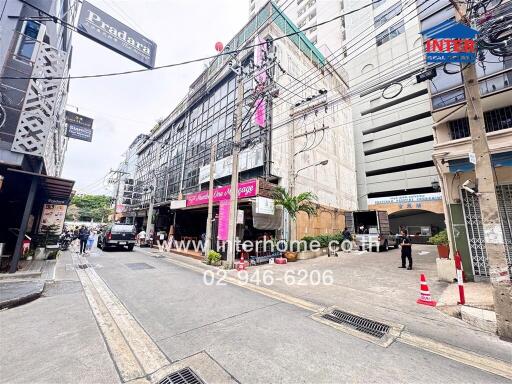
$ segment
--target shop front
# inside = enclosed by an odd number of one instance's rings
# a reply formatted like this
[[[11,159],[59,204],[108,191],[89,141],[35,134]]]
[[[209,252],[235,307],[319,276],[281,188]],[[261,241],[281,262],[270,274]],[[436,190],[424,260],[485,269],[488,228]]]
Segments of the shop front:
[[[242,250],[241,243],[251,244],[245,256],[263,256],[263,249],[257,249],[256,240],[277,238],[282,225],[282,210],[274,206],[271,197],[271,184],[259,179],[252,179],[238,183],[238,197],[237,228],[236,237],[240,244],[237,251],[237,258]],[[176,241],[175,247],[182,248],[177,251],[194,256],[200,256],[206,235],[206,226],[208,214],[208,190],[187,194],[183,201],[170,203],[174,221],[169,230],[169,238],[173,237]],[[225,243],[228,239],[229,217],[230,185],[214,188],[213,193],[212,234],[212,248],[222,254],[225,260]]]

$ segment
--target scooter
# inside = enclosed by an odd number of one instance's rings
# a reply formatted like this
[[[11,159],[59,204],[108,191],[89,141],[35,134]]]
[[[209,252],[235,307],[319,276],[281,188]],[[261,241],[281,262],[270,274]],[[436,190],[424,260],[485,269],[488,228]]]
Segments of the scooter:
[[[60,235],[58,243],[60,251],[64,251],[68,249],[70,244],[71,244],[72,238],[68,233],[64,233]]]

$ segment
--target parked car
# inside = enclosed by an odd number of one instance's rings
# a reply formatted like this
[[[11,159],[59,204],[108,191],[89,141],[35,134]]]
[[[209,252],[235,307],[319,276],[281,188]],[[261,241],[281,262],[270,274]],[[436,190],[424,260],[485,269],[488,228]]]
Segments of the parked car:
[[[368,210],[361,211],[345,212],[346,224],[355,235],[356,246],[361,250],[368,249],[368,250],[387,251],[389,247],[398,248],[399,240],[396,235],[391,233],[390,228],[388,215],[386,211]]]
[[[103,250],[105,250],[109,247],[122,247],[127,246],[128,251],[132,251],[135,245],[136,241],[136,228],[134,225],[118,224],[111,224],[106,226],[99,235],[98,238],[97,246]]]

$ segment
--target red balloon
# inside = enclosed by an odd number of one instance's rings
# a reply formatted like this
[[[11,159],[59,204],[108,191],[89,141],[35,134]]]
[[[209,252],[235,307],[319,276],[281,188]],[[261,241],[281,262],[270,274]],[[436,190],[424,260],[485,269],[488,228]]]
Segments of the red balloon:
[[[215,44],[215,48],[217,52],[221,52],[223,49],[224,48],[222,42],[216,42]]]

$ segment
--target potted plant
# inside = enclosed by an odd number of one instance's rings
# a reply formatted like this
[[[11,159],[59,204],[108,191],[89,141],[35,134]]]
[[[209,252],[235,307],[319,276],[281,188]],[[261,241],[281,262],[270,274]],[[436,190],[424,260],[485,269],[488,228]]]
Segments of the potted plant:
[[[216,266],[219,266],[221,263],[221,255],[220,253],[213,250],[211,250],[208,252],[207,259],[208,264]]]
[[[428,243],[430,244],[437,245],[438,253],[439,257],[441,258],[445,258],[445,259],[449,258],[449,252],[450,254],[449,246],[448,235],[446,230],[441,231],[435,235],[429,238]]]
[[[294,196],[281,187],[275,187],[273,196],[275,205],[282,206],[289,216],[289,232],[291,241],[295,240],[295,226],[291,224],[296,220],[297,214],[300,212],[305,212],[308,216],[315,215],[317,210],[316,202],[317,198],[312,192],[304,192]],[[288,251],[283,254],[288,261],[296,261],[297,259],[298,250],[293,249],[293,245],[289,244]]]

